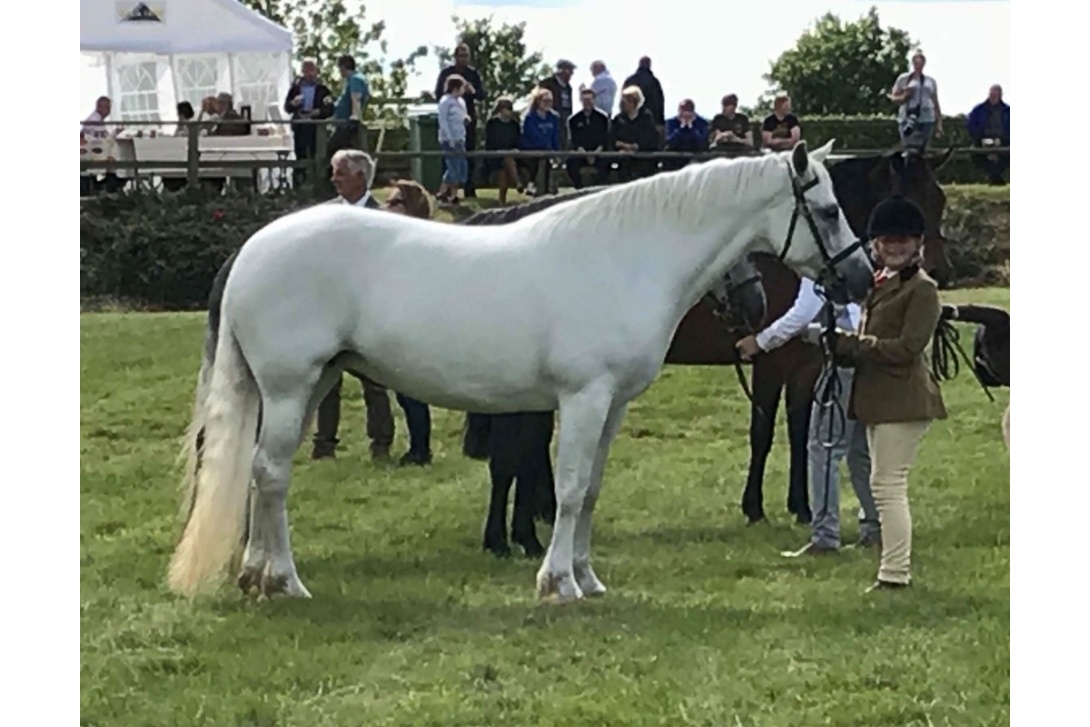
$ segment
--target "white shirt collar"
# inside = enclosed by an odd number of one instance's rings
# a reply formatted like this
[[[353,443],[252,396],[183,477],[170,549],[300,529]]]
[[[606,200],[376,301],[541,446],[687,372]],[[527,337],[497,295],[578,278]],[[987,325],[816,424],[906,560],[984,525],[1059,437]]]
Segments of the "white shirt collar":
[[[368,202],[372,196],[369,190],[361,199],[356,202],[353,206],[362,207],[367,207]],[[343,204],[352,204],[347,201],[347,199],[342,196],[341,199]]]

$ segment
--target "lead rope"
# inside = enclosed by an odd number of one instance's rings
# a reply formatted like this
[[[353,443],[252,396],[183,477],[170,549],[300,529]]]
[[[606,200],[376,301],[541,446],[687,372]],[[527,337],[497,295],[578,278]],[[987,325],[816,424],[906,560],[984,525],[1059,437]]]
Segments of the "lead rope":
[[[957,328],[947,320],[940,319],[933,334],[931,356],[931,371],[939,381],[949,381],[955,378],[960,370],[959,355],[980,385],[989,400],[993,403],[996,401],[988,388],[984,383],[960,343],[960,334]]]
[[[843,442],[847,432],[847,415],[841,400],[843,385],[839,377],[835,348],[836,334],[836,310],[833,302],[819,289],[819,293],[825,299],[821,315],[822,326],[821,345],[823,362],[818,384],[814,393],[814,401],[818,410],[817,432],[826,432],[820,436],[819,443],[825,451],[825,484],[821,513],[827,514],[829,505],[830,489],[829,485],[833,463],[833,451],[837,445]]]

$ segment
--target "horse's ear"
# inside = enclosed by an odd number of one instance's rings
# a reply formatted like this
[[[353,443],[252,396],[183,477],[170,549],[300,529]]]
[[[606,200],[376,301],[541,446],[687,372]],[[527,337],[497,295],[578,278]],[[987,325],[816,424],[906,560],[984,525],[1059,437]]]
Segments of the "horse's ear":
[[[810,154],[814,159],[820,163],[824,163],[826,159],[831,152],[836,139],[831,139],[824,145]]]
[[[805,140],[800,140],[794,147],[791,154],[791,163],[796,176],[800,177],[804,176],[809,167],[809,156]]]

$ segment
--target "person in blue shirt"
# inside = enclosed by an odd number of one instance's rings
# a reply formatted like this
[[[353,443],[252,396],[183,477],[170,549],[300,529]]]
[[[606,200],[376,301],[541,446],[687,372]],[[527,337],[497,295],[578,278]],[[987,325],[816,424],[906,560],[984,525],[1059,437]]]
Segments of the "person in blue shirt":
[[[370,90],[366,77],[358,70],[354,57],[346,54],[338,59],[337,65],[344,81],[344,87],[334,106],[333,117],[337,124],[334,133],[327,146],[327,153],[331,155],[342,149],[351,149],[365,147],[366,143],[360,130],[365,110],[370,97]]]
[[[548,89],[538,88],[533,94],[530,108],[523,122],[522,139],[522,149],[527,150],[548,150],[557,151],[560,147],[560,116],[552,109],[553,103],[552,93]],[[550,186],[550,160],[547,158],[527,159],[527,165],[534,190],[531,194],[547,194]],[[539,190],[535,187],[539,180],[542,186]],[[542,178],[538,180],[539,172]]]
[[[706,150],[709,125],[707,120],[695,113],[695,103],[690,99],[685,99],[679,104],[678,115],[666,121],[666,143],[665,147],[667,151],[696,153]],[[680,169],[690,162],[686,159],[667,159],[664,164],[664,169],[669,170]]]
[[[990,87],[988,98],[973,108],[965,122],[974,148],[998,147],[1009,148],[1010,142],[1010,106],[1002,100],[1002,87],[997,84]],[[1009,167],[1009,152],[996,152],[992,154],[974,154],[972,158],[975,163],[983,168],[988,175],[989,183],[999,185],[1005,184],[1003,175]]]

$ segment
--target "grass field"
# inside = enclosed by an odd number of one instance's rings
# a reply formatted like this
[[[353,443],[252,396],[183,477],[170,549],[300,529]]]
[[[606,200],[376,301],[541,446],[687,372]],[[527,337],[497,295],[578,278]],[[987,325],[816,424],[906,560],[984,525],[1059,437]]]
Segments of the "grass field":
[[[730,369],[671,367],[632,407],[613,453],[596,519],[595,569],[611,591],[604,599],[559,607],[534,601],[535,561],[499,561],[479,551],[488,490],[485,466],[459,455],[460,414],[435,414],[436,463],[427,471],[380,468],[367,460],[357,383],[346,381],[343,455],[335,462],[310,463],[301,449],[290,503],[297,563],[313,601],[250,602],[229,589],[216,598],[187,602],[166,592],[163,575],[177,534],[175,443],[187,422],[202,333],[202,315],[88,314],[81,318],[81,725],[473,725],[695,725],[807,727],[811,725],[999,725],[1009,721],[1009,462],[998,428],[1007,393],[991,405],[966,371],[944,390],[951,417],[930,430],[912,480],[915,587],[906,592],[862,594],[877,570],[873,553],[850,551],[820,561],[785,561],[778,551],[803,544],[808,532],[784,513],[786,466],[783,428],[769,469],[765,497],[772,524],[747,528],[738,508],[747,460],[745,402]],[[974,290],[952,293],[952,300],[1009,304],[1008,290]],[[845,537],[854,535],[851,494],[844,494]],[[399,419],[397,449],[404,447],[404,421]]]

